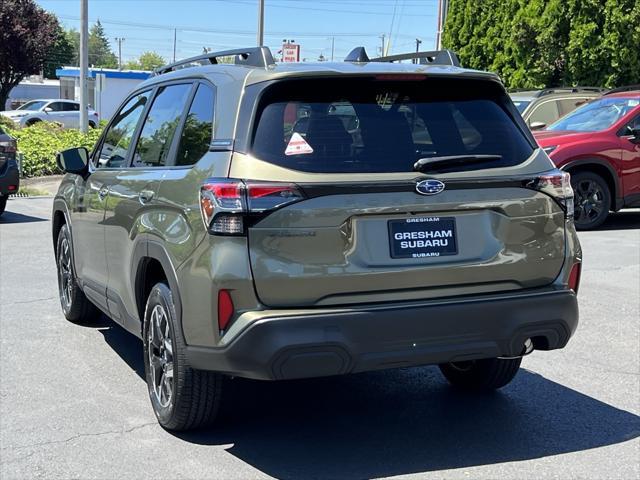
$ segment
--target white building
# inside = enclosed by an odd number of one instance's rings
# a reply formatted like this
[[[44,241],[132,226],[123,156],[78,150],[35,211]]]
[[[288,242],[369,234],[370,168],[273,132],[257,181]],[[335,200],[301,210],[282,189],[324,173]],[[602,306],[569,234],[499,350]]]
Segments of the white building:
[[[58,98],[60,95],[60,80],[54,80],[44,79],[38,76],[33,76],[24,80],[11,90],[6,104],[1,110],[11,110],[31,100],[42,98]]]
[[[99,114],[101,119],[107,120],[113,115],[120,104],[131,90],[140,83],[150,77],[151,72],[145,71],[102,69],[92,68],[89,72],[89,103]],[[79,78],[80,72],[77,67],[64,67],[55,71],[60,80],[60,98],[75,100],[79,100]],[[102,77],[100,81],[98,76]]]

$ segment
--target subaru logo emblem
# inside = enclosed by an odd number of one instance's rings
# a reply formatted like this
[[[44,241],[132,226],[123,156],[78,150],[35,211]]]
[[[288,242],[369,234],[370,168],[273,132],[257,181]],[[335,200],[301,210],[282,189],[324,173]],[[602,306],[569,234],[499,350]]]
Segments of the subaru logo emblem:
[[[421,181],[416,184],[416,191],[423,195],[433,195],[441,193],[445,188],[445,184],[439,180],[431,179]]]

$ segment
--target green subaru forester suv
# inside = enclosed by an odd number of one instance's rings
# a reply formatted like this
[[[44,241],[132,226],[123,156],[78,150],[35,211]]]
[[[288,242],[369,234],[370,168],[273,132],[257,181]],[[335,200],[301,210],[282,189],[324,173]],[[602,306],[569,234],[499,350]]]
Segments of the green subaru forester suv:
[[[568,174],[557,170],[532,137],[496,74],[460,68],[454,53],[445,51],[369,59],[362,48],[355,49],[344,62],[276,64],[267,47],[204,54],[160,69],[126,98],[91,153],[81,148],[60,152],[57,163],[67,173],[54,200],[52,224],[62,308],[66,319],[79,323],[95,321],[100,311],[143,340],[146,379],[153,409],[162,427],[175,431],[210,425],[229,398],[229,383],[234,376],[265,380],[298,379],[437,363],[450,384],[464,389],[496,389],[511,382],[528,352],[563,348],[577,327],[581,252],[573,223],[573,197]]]

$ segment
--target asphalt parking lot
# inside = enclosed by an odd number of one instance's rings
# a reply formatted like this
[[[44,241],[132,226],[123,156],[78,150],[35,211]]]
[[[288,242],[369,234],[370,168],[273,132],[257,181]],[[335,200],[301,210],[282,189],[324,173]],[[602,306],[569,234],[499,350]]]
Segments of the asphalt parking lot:
[[[624,479],[640,478],[640,209],[614,214],[600,231],[580,233],[584,254],[583,278],[580,294],[581,325],[566,350],[536,353],[526,358],[516,380],[500,392],[487,396],[469,396],[450,390],[435,367],[427,367],[285,383],[238,382],[236,410],[242,413],[217,430],[175,436],[157,426],[143,381],[141,342],[103,317],[93,328],[66,323],[59,306],[50,229],[51,198],[12,198],[0,220],[0,475],[1,479],[44,478],[222,478],[317,478],[358,479],[375,477],[525,479],[555,478]]]

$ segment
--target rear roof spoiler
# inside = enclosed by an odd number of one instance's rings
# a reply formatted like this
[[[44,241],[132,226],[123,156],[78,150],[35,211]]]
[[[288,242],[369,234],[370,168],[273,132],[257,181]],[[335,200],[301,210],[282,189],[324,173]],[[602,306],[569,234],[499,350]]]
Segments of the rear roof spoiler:
[[[405,60],[417,60],[419,64],[424,65],[432,64],[435,65],[445,65],[459,67],[461,66],[458,58],[455,52],[447,49],[434,51],[416,52],[401,54],[386,56],[370,59],[367,54],[364,47],[356,47],[348,54],[344,61],[360,63],[369,62],[393,62]]]

